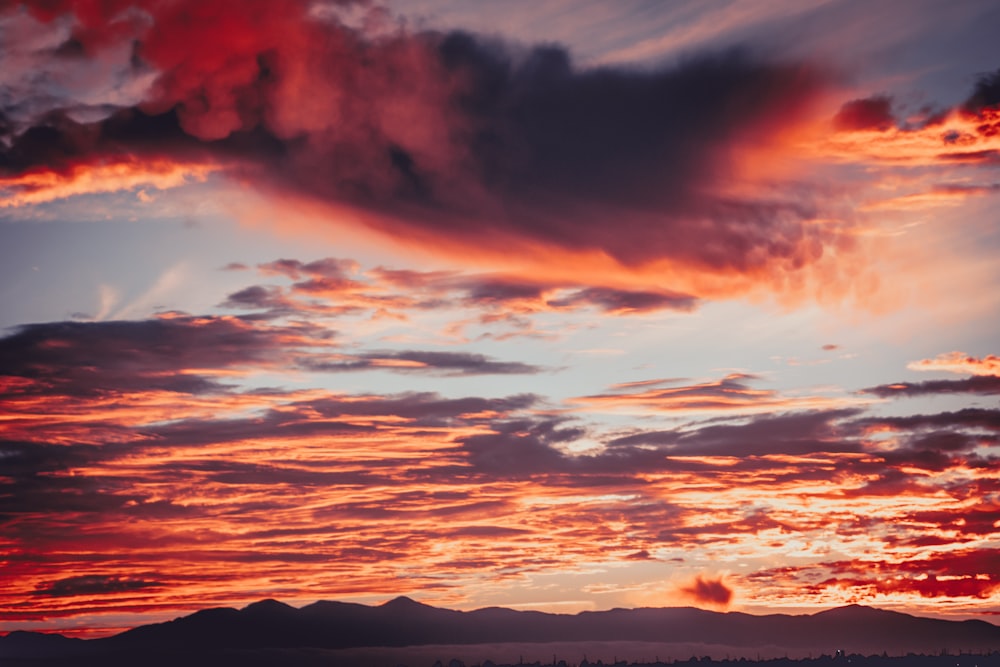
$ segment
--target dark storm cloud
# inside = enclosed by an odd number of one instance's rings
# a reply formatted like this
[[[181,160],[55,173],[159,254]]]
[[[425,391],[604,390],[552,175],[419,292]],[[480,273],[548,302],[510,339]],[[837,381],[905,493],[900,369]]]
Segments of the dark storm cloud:
[[[280,144],[259,133],[242,134],[229,140],[206,144],[184,133],[174,111],[152,116],[137,109],[124,109],[116,112],[106,119],[88,123],[74,120],[62,110],[50,111],[39,123],[18,134],[8,147],[0,151],[0,173],[11,175],[34,169],[49,169],[62,173],[73,167],[105,161],[140,164],[145,161],[167,159],[179,162],[198,162],[217,155],[221,158],[237,158],[246,153],[255,154],[260,147],[262,155],[272,149],[281,152]]]
[[[599,248],[628,264],[667,256],[720,268],[749,269],[751,252],[786,257],[800,251],[787,235],[797,224],[794,216],[769,216],[770,222],[754,219],[759,203],[740,210],[738,203],[704,201],[694,192],[721,174],[713,151],[735,138],[756,119],[794,109],[798,97],[817,81],[810,72],[757,65],[741,53],[690,61],[671,70],[639,73],[608,69],[580,71],[573,68],[565,51],[552,47],[535,49],[519,62],[501,49],[469,35],[452,34],[439,44],[447,69],[468,77],[472,84],[457,101],[476,129],[470,144],[477,163],[475,170],[494,196],[506,204],[509,212],[486,222],[500,231],[574,249]],[[702,217],[704,229],[682,221],[685,216]],[[430,195],[435,207],[451,208],[448,202]],[[767,228],[773,233],[767,241],[762,236]],[[710,236],[718,245],[700,242]]]
[[[226,3],[184,0],[166,5],[135,0],[149,19],[110,29],[118,8],[71,2],[54,7],[26,2],[35,17],[47,22],[70,13],[77,17],[73,38],[88,54],[131,38],[135,57],[159,75],[146,100],[100,121],[79,123],[57,108],[39,117],[0,151],[0,170],[10,176],[41,168],[60,170],[98,162],[140,163],[159,158],[229,165],[239,177],[304,197],[344,204],[376,214],[367,224],[424,241],[438,239],[481,248],[485,239],[603,252],[627,265],[668,258],[709,271],[742,272],[800,267],[816,259],[816,245],[832,240],[829,230],[804,223],[813,211],[796,201],[755,201],[711,196],[709,190],[729,177],[728,149],[742,141],[762,142],[782,125],[793,121],[829,78],[822,71],[800,64],[772,63],[738,51],[695,57],[658,69],[577,68],[561,46],[520,48],[466,33],[402,32],[371,39],[329,18],[319,18],[301,1],[253,2],[238,17],[224,10]]]
[[[968,113],[973,115],[980,114],[984,109],[1000,107],[1000,69],[994,72],[981,74],[977,79],[973,92],[965,101],[962,108]]]

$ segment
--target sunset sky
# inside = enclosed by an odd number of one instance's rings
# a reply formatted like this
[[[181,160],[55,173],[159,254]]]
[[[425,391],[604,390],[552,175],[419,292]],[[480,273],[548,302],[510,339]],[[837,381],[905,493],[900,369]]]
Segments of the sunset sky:
[[[269,596],[297,606],[322,599],[380,603],[399,594],[457,610],[495,606],[563,612],[620,607],[690,605],[719,610],[806,613],[852,602],[948,618],[1000,619],[1000,14],[995,0],[400,1],[387,3],[298,0],[1,0],[0,22],[0,632],[28,629],[95,637],[213,606],[240,606]]]

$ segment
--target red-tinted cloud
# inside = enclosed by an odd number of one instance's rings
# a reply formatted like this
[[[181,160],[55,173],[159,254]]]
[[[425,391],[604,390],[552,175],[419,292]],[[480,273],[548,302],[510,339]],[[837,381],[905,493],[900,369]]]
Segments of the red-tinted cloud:
[[[268,595],[299,595],[304,585],[317,597],[369,593],[413,592],[448,597],[464,586],[489,585],[542,570],[601,562],[697,558],[707,548],[724,562],[744,562],[747,552],[779,550],[791,539],[808,552],[836,537],[839,552],[858,554],[876,544],[898,576],[887,583],[845,560],[798,571],[784,584],[766,569],[757,577],[740,575],[748,595],[760,594],[758,586],[778,587],[785,596],[887,595],[919,597],[988,595],[993,583],[990,558],[915,558],[911,550],[931,544],[959,546],[1000,532],[990,521],[1000,490],[975,462],[985,428],[997,429],[995,410],[877,419],[854,409],[753,416],[728,423],[683,421],[674,430],[634,428],[609,434],[562,414],[546,414],[544,398],[524,394],[495,398],[412,393],[383,395],[279,390],[150,393],[130,382],[101,384],[122,405],[159,404],[161,412],[114,410],[91,402],[74,404],[57,386],[35,388],[47,401],[43,414],[0,426],[4,478],[0,482],[0,522],[6,542],[1,618],[10,621],[80,615],[112,610],[146,613],[247,600]],[[33,345],[25,362],[72,378],[74,335],[89,336],[97,329],[59,327],[59,345]],[[703,576],[686,585],[688,599],[715,606],[731,603],[732,580]],[[237,363],[268,366],[271,358],[202,355],[190,352],[209,378]],[[143,367],[165,369],[167,362],[130,356],[140,379]],[[889,450],[868,437],[873,433],[893,433],[896,445]],[[943,454],[947,467],[923,457],[929,452]],[[933,502],[933,510],[916,508],[906,502]],[[886,485],[906,499],[881,495]],[[210,326],[244,328],[228,320]]]
[[[546,248],[584,255],[602,254],[630,267],[663,260],[696,272],[750,276],[796,270],[812,263],[825,243],[847,249],[835,226],[809,224],[814,214],[808,201],[734,194],[729,158],[740,144],[759,148],[797,119],[826,83],[826,75],[812,66],[761,61],[739,52],[693,58],[659,70],[579,69],[561,47],[545,46],[521,50],[465,33],[413,33],[393,28],[372,36],[339,22],[336,10],[319,11],[303,0],[254,1],[235,14],[225,1],[180,0],[163,4],[137,0],[110,4],[25,2],[34,16],[45,23],[72,20],[73,49],[92,58],[120,44],[133,44],[134,69],[150,68],[157,76],[146,98],[97,122],[77,122],[57,108],[14,135],[0,157],[0,168],[10,179],[41,170],[66,174],[81,165],[145,162],[160,159],[225,167],[233,175],[287,194],[364,211],[367,225],[437,247],[487,249],[507,242],[521,249]],[[592,295],[615,309],[643,309],[641,295]]]
[[[840,562],[829,564],[833,571],[844,573],[862,573],[873,566],[881,572],[879,577],[834,578],[824,581],[819,585],[850,586],[871,590],[878,593],[914,592],[923,597],[965,597],[986,598],[1000,586],[1000,580],[997,576],[1000,557],[991,550],[958,550],[952,553],[932,555],[924,559],[913,559],[898,563],[886,562]]]
[[[933,112],[926,109],[907,119],[894,118],[891,97],[877,96],[854,100],[844,104],[832,120],[834,134],[817,146],[817,151],[843,160],[885,165],[921,165],[988,164],[997,160],[1000,150],[1000,107],[996,101],[997,72],[980,77],[971,96],[962,104],[950,109]],[[915,208],[993,191],[989,186],[979,187],[962,180],[953,186],[933,184],[930,189],[871,205],[867,208]]]
[[[723,577],[711,578],[698,575],[691,584],[680,587],[680,591],[690,596],[695,602],[711,606],[724,608],[728,606],[733,596],[733,591],[725,582]]]
[[[837,129],[850,131],[863,130],[887,130],[895,125],[895,119],[892,112],[892,100],[889,96],[880,95],[867,98],[853,100],[844,104],[833,119],[834,124]]]

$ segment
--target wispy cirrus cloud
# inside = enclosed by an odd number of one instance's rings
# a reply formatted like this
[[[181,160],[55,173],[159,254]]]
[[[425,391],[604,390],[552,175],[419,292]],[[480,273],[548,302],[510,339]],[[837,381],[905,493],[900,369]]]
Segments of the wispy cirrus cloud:
[[[641,410],[693,412],[758,412],[844,406],[852,402],[848,397],[804,396],[784,396],[773,390],[753,388],[750,383],[761,378],[750,374],[734,373],[717,380],[686,384],[676,380],[650,380],[616,385],[607,393],[578,397],[574,401],[588,406],[592,409],[598,408],[628,410]]]
[[[482,354],[439,351],[386,351],[365,353],[360,355],[340,355],[335,359],[312,360],[305,362],[304,367],[316,371],[350,371],[380,369],[387,369],[402,373],[430,371],[448,375],[523,374],[537,373],[543,370],[541,367],[520,362],[505,362],[494,360]]]
[[[476,335],[499,339],[520,336],[556,335],[556,330],[548,331],[536,327],[537,319],[546,316],[569,315],[588,311],[617,316],[636,316],[693,312],[701,302],[694,296],[666,289],[650,290],[625,289],[609,285],[588,285],[577,282],[535,279],[505,274],[480,274],[457,271],[419,271],[381,267],[366,270],[352,260],[329,258],[307,262],[286,258],[258,265],[258,271],[265,276],[292,280],[291,284],[257,284],[232,292],[220,305],[224,308],[255,312],[242,317],[262,320],[292,317],[336,317],[346,315],[405,321],[428,314],[441,313],[452,319],[440,333],[446,337],[463,339]]]

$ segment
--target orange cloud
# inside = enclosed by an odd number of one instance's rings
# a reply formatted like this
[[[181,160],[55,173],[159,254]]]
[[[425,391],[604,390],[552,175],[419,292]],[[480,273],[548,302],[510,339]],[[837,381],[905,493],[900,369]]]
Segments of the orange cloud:
[[[107,164],[87,165],[77,164],[65,170],[51,171],[38,169],[11,176],[0,175],[0,208],[30,206],[85,194],[96,194],[152,187],[160,191],[196,182],[202,182],[219,167],[202,164],[183,164],[165,160],[141,161],[131,160]]]
[[[964,374],[994,376],[1000,376],[1000,358],[995,355],[987,355],[981,358],[974,357],[961,352],[955,351],[947,353],[943,353],[931,359],[924,359],[908,363],[907,369],[919,371],[943,371]]]
[[[1000,110],[984,107],[975,115],[956,109],[930,123],[914,128],[889,127],[886,121],[874,128],[864,125],[839,126],[841,131],[832,133],[825,139],[810,146],[811,153],[849,162],[864,162],[915,166],[957,163],[979,163],[986,164],[1000,156],[1000,136],[994,129],[1000,122]]]

